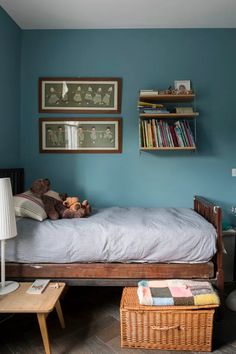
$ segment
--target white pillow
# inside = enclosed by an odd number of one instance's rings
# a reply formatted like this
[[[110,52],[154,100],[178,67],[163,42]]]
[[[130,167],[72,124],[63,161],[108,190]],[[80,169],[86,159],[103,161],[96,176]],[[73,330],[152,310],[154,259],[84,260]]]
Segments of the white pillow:
[[[30,190],[21,194],[15,195],[13,198],[15,211],[15,215],[18,216],[31,218],[40,221],[42,221],[47,218],[47,215],[44,209],[44,207],[43,203],[41,199],[34,196],[32,192]]]

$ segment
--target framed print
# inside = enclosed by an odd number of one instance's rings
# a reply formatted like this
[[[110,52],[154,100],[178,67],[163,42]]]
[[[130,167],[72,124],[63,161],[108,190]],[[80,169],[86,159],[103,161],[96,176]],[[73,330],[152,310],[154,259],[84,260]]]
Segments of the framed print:
[[[43,118],[39,118],[39,136],[40,152],[43,153],[121,153],[122,149],[122,118]]]
[[[177,93],[181,94],[185,94],[189,93],[190,90],[191,92],[191,87],[190,80],[176,80],[175,82],[174,80],[175,91],[176,89]]]
[[[119,78],[39,78],[39,112],[56,113],[121,113],[121,84],[122,80]]]

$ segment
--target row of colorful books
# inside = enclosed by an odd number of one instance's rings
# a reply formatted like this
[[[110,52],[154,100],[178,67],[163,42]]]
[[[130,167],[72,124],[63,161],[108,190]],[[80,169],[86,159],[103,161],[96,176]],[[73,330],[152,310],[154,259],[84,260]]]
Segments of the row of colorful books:
[[[185,120],[178,121],[171,123],[162,120],[152,119],[147,120],[140,120],[140,128],[141,146],[144,147],[195,147],[194,138],[190,126],[189,121]]]

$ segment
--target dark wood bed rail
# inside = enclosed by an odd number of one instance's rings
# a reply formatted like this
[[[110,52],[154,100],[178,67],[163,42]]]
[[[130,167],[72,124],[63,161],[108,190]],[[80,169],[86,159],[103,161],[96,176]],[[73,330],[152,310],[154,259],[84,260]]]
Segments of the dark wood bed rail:
[[[61,264],[45,263],[30,264],[14,263],[7,263],[8,276],[14,275],[20,278],[48,278],[46,277],[57,279],[78,279],[83,280],[92,279],[96,280],[95,283],[98,283],[98,279],[104,279],[124,281],[126,279],[133,279],[133,284],[137,284],[137,280],[146,279],[169,279],[173,278],[194,279],[205,279],[214,278],[214,266],[212,262],[199,264],[197,263],[192,264],[156,263],[77,263],[65,263]]]
[[[220,207],[213,204],[204,198],[199,196],[194,196],[194,210],[201,215],[207,220],[216,228],[217,236],[217,252],[213,260],[215,267],[215,275],[216,279],[217,287],[220,291],[223,295],[224,287],[224,283],[223,260],[223,252],[224,246],[223,248],[222,227],[222,211]]]

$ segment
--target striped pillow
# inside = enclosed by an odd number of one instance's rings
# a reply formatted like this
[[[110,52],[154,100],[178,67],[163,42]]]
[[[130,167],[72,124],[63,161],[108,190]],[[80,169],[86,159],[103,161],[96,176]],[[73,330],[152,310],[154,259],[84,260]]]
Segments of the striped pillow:
[[[15,214],[16,216],[25,217],[31,218],[40,221],[42,221],[47,218],[46,212],[45,212],[43,203],[41,199],[34,196],[32,192],[30,190],[21,194],[15,195],[13,198],[14,202]]]

